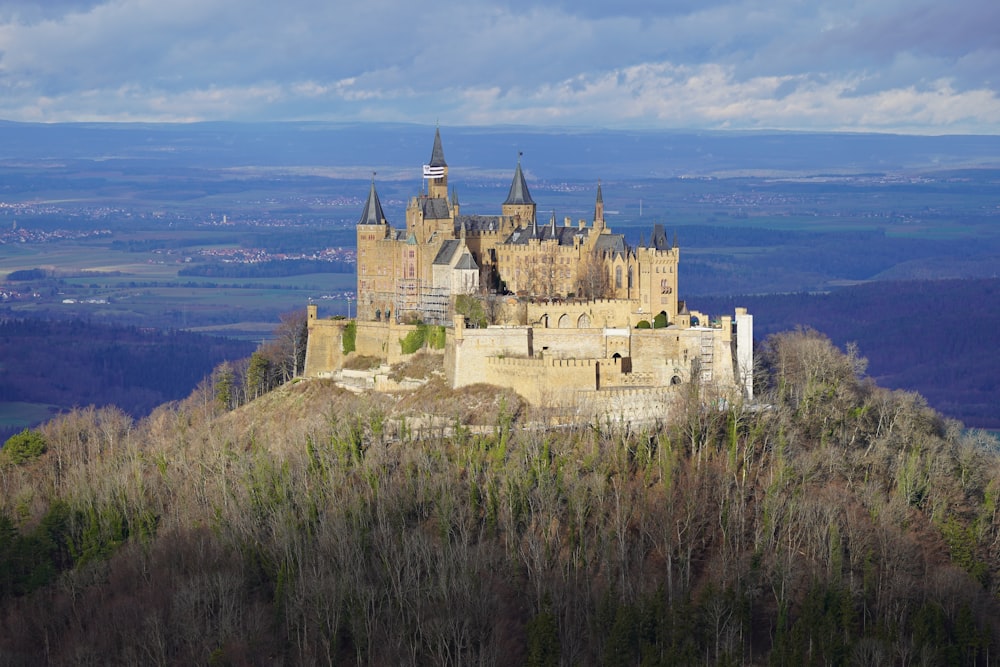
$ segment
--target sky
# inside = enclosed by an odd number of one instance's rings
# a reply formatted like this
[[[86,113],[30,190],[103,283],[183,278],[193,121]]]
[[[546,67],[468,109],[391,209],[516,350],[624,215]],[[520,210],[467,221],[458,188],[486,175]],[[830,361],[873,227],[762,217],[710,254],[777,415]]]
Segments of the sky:
[[[524,125],[561,128],[848,131],[923,134],[1000,134],[1000,0],[478,0],[281,0],[0,0],[0,120],[60,122],[132,121],[153,122],[293,120],[408,122],[457,126]]]

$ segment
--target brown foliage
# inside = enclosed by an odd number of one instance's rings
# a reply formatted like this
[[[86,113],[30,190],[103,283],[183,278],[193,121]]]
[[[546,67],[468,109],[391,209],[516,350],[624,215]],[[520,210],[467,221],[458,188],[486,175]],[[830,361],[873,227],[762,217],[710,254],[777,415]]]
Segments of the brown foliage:
[[[978,437],[946,425],[914,395],[883,391],[858,376],[858,364],[809,332],[769,342],[773,400],[765,407],[723,405],[692,392],[666,424],[536,423],[518,396],[482,385],[453,390],[433,381],[413,393],[355,395],[322,380],[288,384],[240,408],[218,415],[205,395],[161,409],[136,425],[113,411],[78,410],[45,425],[50,451],[22,468],[2,471],[0,508],[23,537],[43,524],[55,500],[67,502],[71,513],[63,535],[78,551],[88,545],[100,556],[78,561],[29,594],[0,596],[0,662],[237,663],[505,664],[531,661],[546,640],[566,663],[638,662],[642,654],[667,662],[765,662],[772,650],[796,656],[795,636],[820,653],[837,636],[842,656],[952,650],[960,642],[967,655],[984,656],[990,619],[996,618],[998,457]],[[849,603],[836,611],[846,624],[830,635],[814,636],[821,624],[791,632],[797,621],[816,613],[816,588]],[[949,636],[929,648],[913,619],[938,612]],[[121,520],[126,538],[104,545],[114,532]]]

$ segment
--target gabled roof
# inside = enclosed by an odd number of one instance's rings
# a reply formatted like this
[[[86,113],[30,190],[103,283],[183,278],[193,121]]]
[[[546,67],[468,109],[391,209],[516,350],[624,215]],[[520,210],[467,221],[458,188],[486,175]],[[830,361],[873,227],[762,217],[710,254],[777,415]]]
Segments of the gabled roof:
[[[445,162],[439,129],[436,129],[434,142],[431,156],[429,166],[436,167],[447,167],[447,163]]]
[[[470,252],[465,252],[455,267],[456,270],[478,270],[478,266]]]
[[[523,173],[519,158],[508,196],[504,204],[507,205],[533,205],[534,203],[530,195]]]
[[[450,265],[453,259],[455,254],[462,245],[461,240],[445,240],[442,244],[438,252],[433,261],[433,265]]]
[[[357,224],[362,225],[381,225],[385,220],[385,216],[378,196],[376,190],[373,176],[369,194],[360,219]]]

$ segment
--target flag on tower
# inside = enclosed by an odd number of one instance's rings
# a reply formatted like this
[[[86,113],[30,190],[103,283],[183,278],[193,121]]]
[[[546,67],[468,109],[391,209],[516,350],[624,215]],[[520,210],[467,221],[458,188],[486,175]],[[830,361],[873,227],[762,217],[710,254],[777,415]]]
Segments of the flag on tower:
[[[439,166],[423,165],[423,178],[426,179],[439,178],[444,176],[444,167]]]

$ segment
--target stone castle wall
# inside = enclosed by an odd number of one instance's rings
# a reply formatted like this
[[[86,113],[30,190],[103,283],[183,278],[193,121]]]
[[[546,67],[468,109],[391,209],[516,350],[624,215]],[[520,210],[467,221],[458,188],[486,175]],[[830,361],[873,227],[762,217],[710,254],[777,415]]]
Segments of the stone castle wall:
[[[376,357],[390,364],[400,363],[411,356],[403,354],[400,341],[417,328],[413,325],[397,324],[393,322],[356,321],[355,351],[347,356],[343,351],[343,336],[348,320],[321,319],[317,317],[316,306],[310,305],[307,309],[307,320],[308,334],[304,375],[308,377],[329,377],[342,368],[346,359],[351,355]]]
[[[334,371],[342,367],[344,359],[342,337],[347,321],[343,320],[318,319],[316,305],[308,305],[307,310],[307,325],[308,333],[304,375],[308,377],[330,377]]]
[[[460,316],[448,331],[442,361],[448,380],[454,388],[483,383],[513,389],[535,406],[580,406],[583,399],[591,403],[605,401],[608,410],[625,400],[631,413],[651,415],[662,409],[666,396],[677,395],[677,385],[696,382],[720,394],[741,390],[746,383],[738,364],[752,362],[752,355],[739,360],[734,354],[733,317],[722,317],[715,327],[640,329],[624,327],[560,329],[537,326],[492,326],[480,329],[466,329]],[[317,320],[310,305],[306,376],[330,375],[343,366],[342,337],[346,320]],[[389,322],[357,322],[356,354],[377,357],[392,365],[410,357],[402,353],[400,340],[417,327]],[[752,336],[752,323],[742,316],[746,337]]]

